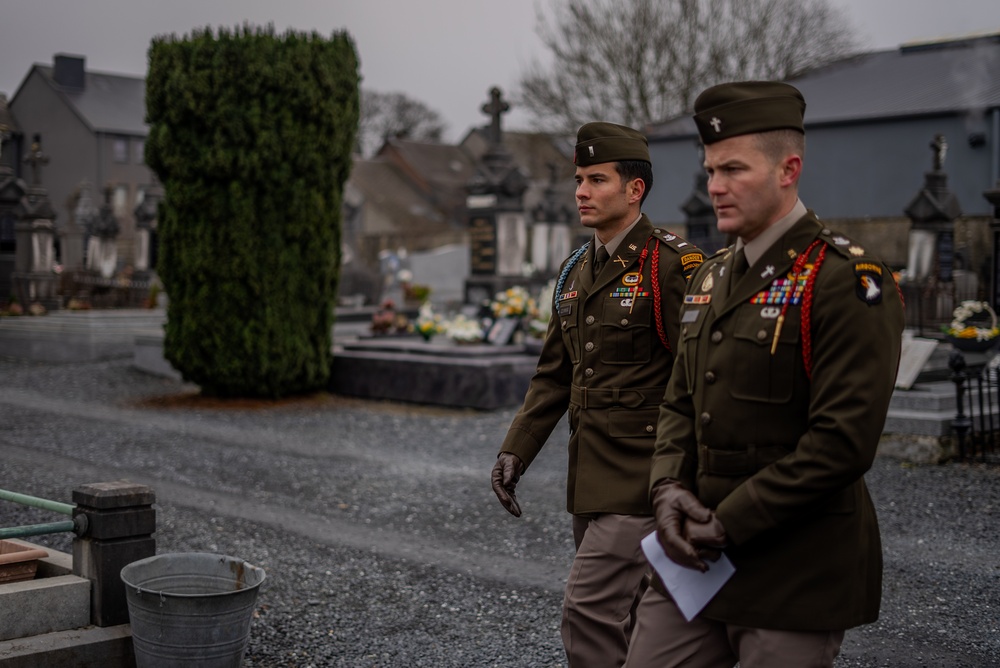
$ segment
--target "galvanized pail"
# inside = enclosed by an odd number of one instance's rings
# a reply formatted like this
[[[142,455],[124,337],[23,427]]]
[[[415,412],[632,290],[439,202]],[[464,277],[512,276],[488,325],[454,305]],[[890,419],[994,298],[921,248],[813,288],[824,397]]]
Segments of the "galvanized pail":
[[[189,668],[239,668],[248,643],[251,620],[259,588],[265,577],[264,571],[237,558],[209,553],[167,553],[133,562],[122,569],[121,577],[125,585],[137,668],[162,668],[177,666]]]

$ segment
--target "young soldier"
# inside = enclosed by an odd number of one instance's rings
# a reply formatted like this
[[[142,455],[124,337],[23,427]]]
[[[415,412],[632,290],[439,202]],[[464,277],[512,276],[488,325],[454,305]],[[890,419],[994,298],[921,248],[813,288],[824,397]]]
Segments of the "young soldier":
[[[515,516],[521,516],[514,487],[568,409],[570,427],[567,508],[572,515],[577,552],[566,586],[561,632],[570,665],[583,668],[620,666],[625,658],[633,608],[642,592],[646,568],[639,543],[654,527],[647,487],[658,412],[679,340],[678,313],[687,279],[704,258],[699,250],[678,237],[652,225],[640,208],[653,183],[647,139],[633,129],[600,121],[580,127],[575,155],[578,208],[582,225],[595,231],[594,237],[563,264],[558,280],[554,308],[537,368],[521,408],[512,423],[492,473],[492,486],[502,505]]]

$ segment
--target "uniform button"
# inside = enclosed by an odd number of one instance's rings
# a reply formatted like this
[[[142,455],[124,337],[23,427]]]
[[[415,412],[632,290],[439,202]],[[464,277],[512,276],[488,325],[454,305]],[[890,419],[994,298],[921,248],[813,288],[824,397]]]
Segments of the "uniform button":
[[[588,342],[585,344],[585,348],[587,352],[593,351],[595,346],[593,342]]]
[[[682,328],[682,335],[686,336],[688,331],[687,325]]]
[[[586,319],[586,324],[591,325],[589,324],[594,324],[596,318],[592,315],[588,315]]]
[[[563,330],[567,329],[568,325],[568,321],[564,320],[563,320],[561,324]]]
[[[722,332],[720,331],[716,331],[712,333],[711,337],[711,341],[714,343],[718,343],[722,340],[723,336]]]
[[[595,371],[591,368],[587,368],[584,373],[587,378],[589,378],[593,376]]]
[[[763,329],[760,329],[757,334],[757,338],[759,341],[763,341],[767,339],[768,335],[767,331]]]
[[[705,373],[705,379],[708,384],[713,384],[716,380],[716,376],[713,371],[709,371]]]
[[[646,429],[647,433],[651,433],[654,431],[655,427],[652,425],[647,424]]]
[[[627,318],[623,318],[620,322],[621,325],[624,326],[628,325],[628,321],[629,322]]]
[[[826,228],[825,227],[822,231],[822,234],[828,236],[832,233],[830,229]]]
[[[707,426],[711,423],[712,419],[711,415],[706,412],[701,414],[700,421],[703,426]]]

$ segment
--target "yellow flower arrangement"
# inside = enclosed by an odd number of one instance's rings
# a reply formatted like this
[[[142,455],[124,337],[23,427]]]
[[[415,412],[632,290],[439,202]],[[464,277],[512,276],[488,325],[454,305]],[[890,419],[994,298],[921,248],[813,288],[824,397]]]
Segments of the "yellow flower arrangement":
[[[436,334],[446,333],[446,324],[441,315],[434,313],[430,302],[424,302],[420,307],[416,320],[411,326],[412,330],[418,333],[423,337],[425,341],[428,341]]]
[[[496,318],[510,317],[536,317],[538,312],[536,301],[523,286],[514,286],[504,291],[498,292],[490,304],[490,310]]]

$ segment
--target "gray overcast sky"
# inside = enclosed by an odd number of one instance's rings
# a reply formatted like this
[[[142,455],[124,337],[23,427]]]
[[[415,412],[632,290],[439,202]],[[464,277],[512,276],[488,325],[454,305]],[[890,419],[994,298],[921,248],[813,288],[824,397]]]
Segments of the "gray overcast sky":
[[[12,97],[33,63],[51,64],[54,53],[85,55],[88,70],[144,76],[147,50],[153,36],[172,33],[183,36],[194,28],[273,23],[279,32],[289,28],[326,35],[345,28],[355,40],[361,62],[362,86],[377,91],[406,93],[441,113],[448,126],[446,139],[457,141],[472,127],[488,121],[480,110],[492,85],[512,92],[522,71],[534,60],[546,61],[546,52],[536,33],[536,7],[547,8],[552,0],[5,0],[0,0],[0,91]],[[863,43],[870,49],[890,48],[909,41],[1000,31],[1000,4],[995,0],[830,0],[831,4],[844,9]],[[505,128],[526,127],[526,118],[515,109],[505,119]]]

